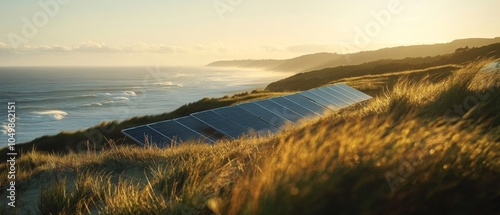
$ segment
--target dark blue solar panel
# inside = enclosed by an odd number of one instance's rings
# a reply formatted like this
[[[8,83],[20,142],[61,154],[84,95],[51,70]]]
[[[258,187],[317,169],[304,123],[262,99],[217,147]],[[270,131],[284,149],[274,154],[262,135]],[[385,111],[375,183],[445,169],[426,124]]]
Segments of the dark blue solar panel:
[[[258,133],[265,134],[278,131],[278,129],[272,125],[257,116],[238,107],[232,106],[234,107],[225,107],[216,109],[213,111],[223,116],[232,120],[233,121]]]
[[[137,127],[135,127],[130,129],[126,129],[121,132],[124,134],[135,141],[140,143],[143,145],[148,144],[146,145],[151,145],[155,144],[159,147],[164,147],[170,145],[171,141],[171,140],[159,133],[153,129],[150,128],[145,125]]]
[[[254,103],[243,103],[236,106],[238,107],[253,114],[258,117],[270,124],[278,128],[280,128],[289,123],[291,123],[290,121],[277,115],[266,109]]]
[[[311,119],[320,116],[320,115],[311,110],[310,110],[291,101],[283,97],[278,97],[270,99],[270,100],[283,106],[297,113],[306,118]]]
[[[169,121],[164,121],[157,123],[147,125],[177,143],[180,143],[189,140],[202,140],[211,143],[213,143],[213,141],[196,132],[185,126],[177,122],[172,120],[167,120]]]
[[[321,115],[330,110],[336,110],[372,98],[372,97],[344,84],[338,84],[334,85],[322,87],[291,95],[242,104],[232,107],[226,107],[192,114],[191,116],[179,118],[174,120],[169,120],[123,130],[121,131],[128,137],[141,144],[155,144],[161,147],[192,139],[199,139],[211,143],[223,138],[238,138],[252,130],[260,133],[277,132],[285,125],[291,123],[296,123],[303,119],[310,119]]]
[[[219,132],[210,126],[195,118],[191,116],[186,116],[188,117],[184,117],[173,120],[179,123],[204,136],[215,142],[217,140],[226,138],[225,135]]]
[[[322,115],[326,112],[330,110],[329,109],[301,95],[297,94],[293,94],[291,95],[283,96],[283,98],[287,99],[314,112],[320,115]]]
[[[320,88],[320,89],[341,99],[347,102],[352,105],[361,101],[362,101],[361,99],[353,95],[349,94],[341,89],[336,87],[328,86]]]
[[[347,90],[342,87],[340,87],[337,83],[336,85],[328,86],[328,88],[332,89],[344,94],[349,97],[358,102],[360,102],[365,100],[364,98],[359,96],[359,95],[354,94],[354,93]]]
[[[332,110],[337,110],[341,108],[337,106],[332,104],[331,102],[309,91],[303,91],[305,92],[300,92],[299,94],[313,101],[326,107],[327,107]]]
[[[290,121],[294,123],[296,123],[304,119],[304,117],[297,113],[285,107],[270,100],[261,100],[254,102],[254,103],[261,106],[277,115],[289,120]]]
[[[329,101],[333,104],[341,108],[343,108],[349,106],[350,104],[328,93],[318,88],[317,89],[309,90],[313,93],[316,94]]]
[[[241,136],[247,132],[249,128],[246,128],[227,118],[211,110],[207,111],[205,111],[192,114],[192,116],[212,127],[222,133],[230,137],[235,139]]]
[[[372,97],[360,91],[345,84],[341,83],[342,84],[338,84],[334,85],[349,92],[361,98],[363,98],[363,100],[367,100],[372,98]]]

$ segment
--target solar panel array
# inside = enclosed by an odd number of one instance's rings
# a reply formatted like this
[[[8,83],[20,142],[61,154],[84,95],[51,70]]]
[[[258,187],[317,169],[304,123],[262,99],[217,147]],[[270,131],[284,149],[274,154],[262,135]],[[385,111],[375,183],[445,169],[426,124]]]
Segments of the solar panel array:
[[[338,110],[372,98],[372,97],[345,84],[335,84],[314,89],[294,94],[262,100],[239,104],[235,106],[225,107],[194,113],[188,116],[171,120],[167,120],[122,130],[122,133],[133,140],[143,145],[156,145],[160,147],[164,147],[190,140],[196,140],[208,143],[213,143],[222,139],[235,139],[251,133],[262,135],[279,132],[286,124],[296,124],[303,120],[311,120],[317,117],[322,116],[329,112]]]

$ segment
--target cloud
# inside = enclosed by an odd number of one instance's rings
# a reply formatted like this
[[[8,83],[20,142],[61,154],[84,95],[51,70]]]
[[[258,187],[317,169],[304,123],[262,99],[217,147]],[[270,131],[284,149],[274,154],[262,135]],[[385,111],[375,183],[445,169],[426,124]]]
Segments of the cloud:
[[[110,47],[108,46],[104,43],[99,43],[91,41],[88,41],[78,46],[73,48],[71,51],[80,52],[100,53],[106,53],[121,52],[123,51],[119,48]]]
[[[0,53],[17,53],[21,54],[40,53],[150,53],[173,54],[183,54],[190,52],[187,49],[179,47],[160,44],[148,44],[143,42],[139,42],[135,44],[127,46],[121,47],[117,47],[109,46],[104,43],[100,43],[92,41],[88,41],[81,44],[73,46],[55,45],[44,45],[36,46],[26,45],[15,48],[4,43],[0,41]]]
[[[35,50],[42,52],[66,52],[71,51],[71,47],[58,45],[53,45],[55,46],[40,46],[32,48],[34,50]]]

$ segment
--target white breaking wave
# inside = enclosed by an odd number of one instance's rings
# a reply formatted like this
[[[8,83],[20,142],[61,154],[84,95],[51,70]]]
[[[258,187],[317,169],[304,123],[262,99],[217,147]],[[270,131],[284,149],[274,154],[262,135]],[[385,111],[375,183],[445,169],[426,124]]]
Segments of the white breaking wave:
[[[102,103],[96,102],[98,103],[84,104],[83,103],[82,107],[89,107],[102,106]]]
[[[131,100],[129,98],[125,97],[114,97],[110,99],[115,100],[122,101],[126,101]]]
[[[69,113],[59,110],[49,110],[47,111],[43,111],[33,112],[34,114],[41,115],[47,115],[51,116],[56,120],[61,120],[65,118],[68,114]]]
[[[6,124],[2,125],[2,130],[3,134],[7,134],[8,132],[8,126],[9,125]]]
[[[136,96],[136,93],[133,91],[125,91],[123,94],[127,96]]]
[[[154,85],[158,86],[169,87],[184,87],[180,84],[176,84],[172,82],[170,82],[166,81],[168,82],[155,83]]]

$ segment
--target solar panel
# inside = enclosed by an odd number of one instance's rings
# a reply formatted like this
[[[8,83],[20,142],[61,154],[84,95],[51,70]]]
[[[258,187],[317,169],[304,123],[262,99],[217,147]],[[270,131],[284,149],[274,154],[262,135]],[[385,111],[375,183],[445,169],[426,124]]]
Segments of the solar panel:
[[[322,88],[320,88],[320,89],[333,95],[349,103],[350,104],[354,104],[359,102],[363,100],[362,99],[347,92],[339,88],[330,86],[326,86]]]
[[[261,133],[278,132],[283,126],[290,123],[294,124],[303,119],[312,119],[318,116],[324,115],[327,111],[340,109],[356,103],[364,101],[373,97],[344,84],[334,84],[336,85],[326,86],[295,94],[258,101],[240,104],[232,107],[225,107],[191,114],[191,116],[184,117],[172,120],[168,120],[155,123],[122,130],[123,134],[141,144],[155,144],[161,147],[193,139],[197,139],[202,140],[208,143],[213,143],[218,140],[224,138],[238,138],[252,130]]]
[[[233,106],[231,107],[225,107],[216,109],[213,111],[233,121],[258,133],[265,134],[278,131],[276,127],[270,124],[257,116],[238,107]]]
[[[291,95],[283,96],[283,98],[284,98],[295,103],[308,109],[320,115],[323,115],[326,111],[330,110],[324,106],[321,105],[301,95],[297,94],[293,94]]]
[[[254,103],[261,106],[277,115],[290,121],[294,123],[296,123],[303,119],[305,117],[285,107],[270,100],[262,100],[254,102]]]
[[[278,97],[270,99],[270,100],[283,106],[297,113],[306,118],[311,119],[320,116],[320,115],[311,110],[310,110],[291,101],[283,97]]]
[[[282,117],[277,115],[270,111],[254,103],[244,103],[236,106],[248,112],[253,114],[261,119],[274,126],[278,128],[280,128],[289,123],[291,123],[292,122]]]
[[[222,133],[230,137],[235,139],[239,137],[248,131],[248,128],[246,128],[227,118],[217,113],[212,110],[208,110],[210,111],[205,111],[192,114],[192,116],[217,130]]]
[[[164,147],[170,144],[171,140],[168,138],[159,133],[153,129],[150,128],[145,125],[141,126],[140,126],[128,129],[122,130],[123,135],[124,134],[135,141],[142,144],[142,145],[149,144],[155,144],[159,147]]]
[[[347,105],[345,106],[349,106],[353,104],[358,103],[356,101],[340,93],[334,91],[329,88],[325,87],[321,87],[323,88],[317,88],[320,90],[324,92],[341,101]]]
[[[210,126],[195,118],[191,116],[185,116],[187,117],[178,118],[173,121],[175,121],[184,126],[208,138],[214,142],[220,139],[222,139],[226,138],[225,135],[219,132]]]
[[[300,92],[299,95],[301,95],[311,100],[328,108],[331,110],[337,110],[341,107],[339,107],[333,104],[329,101],[309,91],[303,91],[305,92]]]
[[[349,97],[358,102],[361,102],[365,100],[364,98],[359,96],[359,95],[354,94],[354,93],[347,90],[343,88],[338,86],[339,85],[335,85],[331,86],[328,86],[329,89],[332,89],[344,94]]]
[[[333,104],[341,108],[342,108],[346,107],[350,105],[349,103],[342,100],[324,91],[319,88],[311,90],[310,91],[315,94],[316,94],[329,101]]]
[[[363,100],[367,100],[372,98],[372,97],[353,88],[345,84],[342,83],[334,85],[357,96],[363,99]]]
[[[213,143],[212,139],[207,138],[200,134],[181,124],[175,121],[171,120],[167,120],[167,121],[158,122],[158,123],[149,124],[148,126],[153,129],[157,131],[177,143],[183,142],[189,140],[202,140],[206,142]]]

